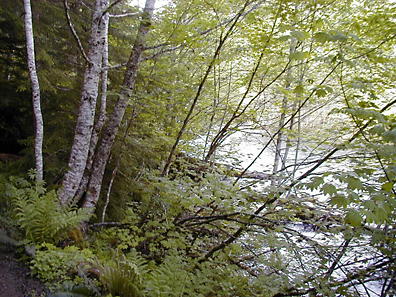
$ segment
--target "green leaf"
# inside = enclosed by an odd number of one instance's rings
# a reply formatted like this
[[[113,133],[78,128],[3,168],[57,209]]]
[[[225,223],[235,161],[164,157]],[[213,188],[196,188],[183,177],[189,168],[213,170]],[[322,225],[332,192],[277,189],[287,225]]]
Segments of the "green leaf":
[[[363,186],[362,185],[361,181],[359,179],[349,175],[346,179],[345,182],[349,183],[348,184],[348,188],[353,190],[358,189],[362,189]]]
[[[348,205],[348,201],[344,195],[335,195],[335,196],[331,198],[330,203],[339,207],[344,207],[345,209]]]
[[[324,182],[323,177],[316,177],[314,178],[313,178],[311,182],[306,185],[309,189],[318,189],[320,185]]]
[[[383,133],[382,136],[385,140],[392,142],[396,144],[396,129],[392,129],[394,130],[388,131]]]
[[[277,39],[280,41],[287,41],[292,37],[289,35],[285,35],[280,37]]]
[[[346,41],[348,38],[349,37],[345,35],[341,32],[337,30],[332,30],[332,34],[331,39],[333,41]]]
[[[349,84],[348,86],[352,88],[361,90],[365,90],[367,89],[367,85],[366,84],[359,81],[355,81],[355,82]]]
[[[230,245],[231,250],[237,253],[241,252],[242,249],[239,244],[233,243],[231,244]]]
[[[391,192],[394,186],[392,182],[388,182],[382,185],[382,190],[389,192]]]
[[[309,37],[309,34],[305,32],[299,31],[292,31],[291,34],[294,37],[298,40],[301,41],[303,41]]]
[[[347,65],[351,67],[355,67],[356,65],[356,63],[354,61],[350,60],[344,60],[343,62]]]
[[[318,97],[325,97],[327,94],[326,90],[319,88],[321,89],[317,89],[315,92]]]
[[[319,32],[314,35],[314,39],[318,42],[323,43],[327,42],[331,40],[331,35],[327,33],[323,32]]]
[[[291,54],[290,54],[289,58],[291,59],[289,60],[304,60],[304,59],[309,57],[309,52],[295,52]]]
[[[313,26],[314,29],[320,29],[324,27],[324,25],[325,25],[323,20],[321,19],[317,19],[319,20],[315,20]]]
[[[389,220],[389,212],[382,208],[378,207],[379,208],[376,208],[374,212],[376,216],[377,216],[380,222],[383,222]]]
[[[348,211],[345,219],[346,223],[356,227],[361,225],[362,219],[361,215],[357,210],[351,209],[349,210]]]
[[[358,194],[354,192],[350,192],[349,194],[349,198],[351,201],[356,202],[360,201],[360,198]]]
[[[336,193],[337,192],[337,188],[334,185],[327,183],[322,187],[322,191],[325,195],[327,194],[332,195]]]
[[[304,91],[304,87],[303,85],[299,85],[295,87],[294,92],[295,93],[298,95],[301,95]]]
[[[369,210],[365,210],[364,212],[366,219],[367,223],[379,223],[380,221],[376,215],[371,211]]]
[[[385,128],[381,125],[378,125],[374,127],[370,130],[371,135],[372,134],[380,135],[383,134],[385,132]]]
[[[359,42],[362,42],[362,39],[358,36],[352,33],[348,33],[348,36],[352,37],[354,39]]]
[[[294,30],[294,27],[293,26],[281,23],[279,26],[279,31],[283,33],[284,32]]]
[[[371,200],[366,200],[368,201],[364,201],[362,204],[362,206],[363,206],[369,210],[371,210],[371,211],[375,209],[376,207],[376,206],[375,202]]]

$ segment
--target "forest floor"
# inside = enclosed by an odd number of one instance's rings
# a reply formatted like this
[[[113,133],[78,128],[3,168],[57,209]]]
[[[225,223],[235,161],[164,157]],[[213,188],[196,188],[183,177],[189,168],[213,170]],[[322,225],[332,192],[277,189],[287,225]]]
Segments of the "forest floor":
[[[14,253],[10,251],[5,251],[0,248],[0,297],[37,297],[46,296],[47,291],[44,284],[36,278],[32,276],[30,268],[17,259]]]

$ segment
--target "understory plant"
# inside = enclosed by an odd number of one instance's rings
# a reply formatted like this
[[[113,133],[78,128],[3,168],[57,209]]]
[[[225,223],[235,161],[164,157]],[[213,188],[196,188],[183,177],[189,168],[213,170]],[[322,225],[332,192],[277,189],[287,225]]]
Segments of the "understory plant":
[[[127,255],[120,253],[116,250],[113,255],[112,259],[100,263],[98,259],[97,271],[99,278],[105,289],[105,291],[113,296],[137,297],[143,295],[142,291],[144,286],[143,279],[148,272],[148,268],[147,261],[143,258],[134,253]]]
[[[45,242],[57,244],[68,231],[77,228],[81,222],[89,220],[89,211],[86,209],[78,209],[75,207],[66,207],[61,205],[55,191],[47,191],[43,182],[31,181],[18,177],[10,177],[9,182],[6,187],[5,194],[9,199],[12,213],[17,224],[25,233],[25,239],[27,244],[37,244]],[[34,174],[30,174],[30,178],[34,179]]]

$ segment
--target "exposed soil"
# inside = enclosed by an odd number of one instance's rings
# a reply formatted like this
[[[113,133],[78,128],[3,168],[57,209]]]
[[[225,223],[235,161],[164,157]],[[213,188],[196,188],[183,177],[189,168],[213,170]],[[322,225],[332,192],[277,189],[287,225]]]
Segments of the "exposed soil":
[[[28,296],[33,297],[46,296],[47,291],[44,284],[37,279],[32,276],[30,269],[16,258],[13,252],[5,251],[0,248],[0,297],[23,297]]]

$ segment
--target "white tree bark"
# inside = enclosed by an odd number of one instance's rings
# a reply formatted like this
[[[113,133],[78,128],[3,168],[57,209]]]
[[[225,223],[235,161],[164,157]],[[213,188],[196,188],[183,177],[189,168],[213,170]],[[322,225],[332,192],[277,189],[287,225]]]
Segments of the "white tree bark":
[[[83,195],[87,188],[89,180],[96,148],[99,140],[102,129],[107,119],[107,93],[108,71],[108,36],[109,14],[107,11],[103,18],[106,18],[106,23],[107,25],[104,32],[105,36],[105,42],[103,50],[102,65],[101,79],[100,90],[100,108],[98,120],[95,124],[91,138],[88,156],[86,167],[78,189],[74,198],[74,201],[79,201]]]
[[[101,71],[103,51],[106,40],[108,16],[104,13],[109,5],[109,0],[96,0],[93,13],[91,29],[90,33],[88,54],[89,64],[85,71],[78,118],[76,125],[74,138],[70,155],[68,166],[69,168],[64,177],[62,187],[59,192],[59,197],[62,204],[67,204],[71,202],[75,195],[78,189],[86,167],[95,117],[95,111],[98,94],[99,83]]]
[[[130,58],[128,62],[126,71],[120,94],[114,108],[104,132],[94,160],[86,197],[84,202],[83,207],[90,207],[95,208],[99,198],[104,172],[110,153],[115,138],[124,115],[129,100],[136,82],[136,78],[141,58],[146,42],[147,35],[150,29],[150,26],[155,4],[155,0],[146,0],[142,18],[137,36],[134,43]]]
[[[40,88],[36,68],[34,46],[34,41],[32,20],[32,16],[31,5],[30,0],[24,0],[24,4],[25,16],[24,20],[25,24],[26,40],[27,56],[29,73],[31,81],[32,91],[32,99],[35,124],[35,143],[34,147],[35,153],[35,159],[37,175],[37,180],[43,180],[43,165],[42,146],[44,134],[44,127],[41,109],[40,94]]]

